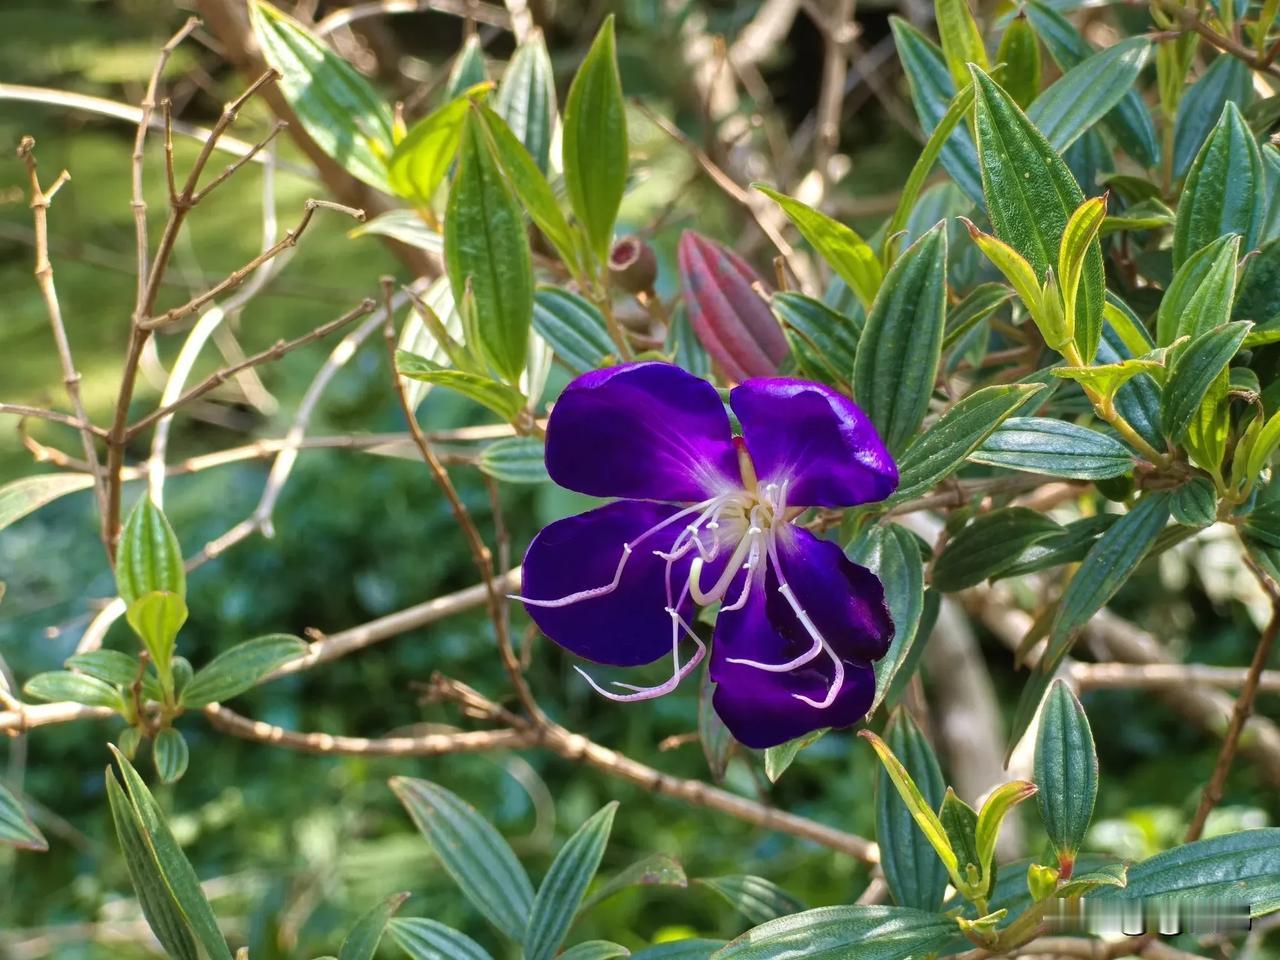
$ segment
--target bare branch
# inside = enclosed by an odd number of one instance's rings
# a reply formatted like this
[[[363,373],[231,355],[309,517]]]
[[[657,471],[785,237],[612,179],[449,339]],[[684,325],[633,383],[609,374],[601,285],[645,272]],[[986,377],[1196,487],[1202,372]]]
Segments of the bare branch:
[[[1198,664],[1164,664],[1158,663],[1137,665],[1120,663],[1073,663],[1070,668],[1070,676],[1079,689],[1151,689],[1176,690],[1190,684],[1199,684],[1227,689],[1240,689],[1248,681],[1249,669]],[[1258,676],[1258,691],[1266,693],[1280,692],[1280,670],[1265,670]]]
[[[92,424],[63,413],[42,408],[20,404],[0,403],[0,414],[8,414],[25,418],[32,418],[65,425],[80,430],[87,430],[97,437],[106,437],[106,431]]]
[[[344,26],[365,18],[384,15],[435,11],[472,19],[477,22],[507,30],[512,30],[511,16],[504,10],[492,4],[473,2],[465,0],[376,0],[338,9],[321,19],[314,29],[318,35],[325,36]]]

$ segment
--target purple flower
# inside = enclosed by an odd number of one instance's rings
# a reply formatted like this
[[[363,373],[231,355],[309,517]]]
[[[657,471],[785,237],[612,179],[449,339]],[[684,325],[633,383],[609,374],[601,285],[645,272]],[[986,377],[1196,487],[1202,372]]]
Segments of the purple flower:
[[[669,364],[643,361],[591,372],[571,382],[553,409],[547,430],[546,464],[551,477],[563,487],[594,496],[621,498],[605,506],[550,524],[535,537],[524,558],[522,601],[543,633],[576,655],[605,665],[636,666],[672,656],[671,679],[653,688],[614,683],[628,693],[607,691],[579,669],[598,692],[619,702],[652,698],[672,691],[704,658],[707,648],[690,626],[695,605],[721,604],[714,632],[710,665],[715,709],[739,742],[762,749],[824,727],[847,726],[864,718],[875,689],[871,663],[885,654],[893,632],[879,579],[847,558],[839,547],[794,524],[808,507],[846,507],[884,499],[899,482],[896,466],[865,414],[849,398],[817,383],[781,378],[748,379],[729,393],[743,436],[734,437],[725,407],[713,385]],[[696,647],[688,661],[680,659],[685,639]]]

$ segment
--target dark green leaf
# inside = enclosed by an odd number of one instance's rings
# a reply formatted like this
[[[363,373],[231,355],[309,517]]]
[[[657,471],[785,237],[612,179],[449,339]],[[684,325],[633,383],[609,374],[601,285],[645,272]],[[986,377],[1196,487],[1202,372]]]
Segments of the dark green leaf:
[[[181,701],[186,708],[198,708],[214,702],[224,702],[252,688],[279,666],[306,655],[308,645],[299,638],[282,634],[269,634],[241,643],[221,653],[199,670],[182,692]]]
[[[115,686],[126,687],[139,679],[141,664],[137,658],[115,650],[101,649],[74,655],[65,662],[64,666]]]
[[[1043,282],[1049,269],[1057,269],[1061,240],[1069,219],[1085,198],[1070,170],[1028,118],[992,79],[975,69],[975,118],[984,193],[995,234],[1024,257],[1031,265],[1038,279]],[[1101,251],[1095,242],[1084,260],[1074,323],[1074,339],[1084,363],[1092,362],[1101,335],[1104,287]]]
[[[904,252],[888,272],[866,322],[858,345],[854,371],[855,397],[876,426],[890,451],[898,454],[913,437],[927,410],[937,371],[945,323],[947,242],[945,226],[942,222]]]
[[[457,97],[464,91],[487,80],[487,73],[485,65],[483,47],[478,33],[472,33],[465,39],[462,47],[455,57],[450,70],[445,92],[445,99],[451,100]],[[347,960],[344,956],[339,960]]]
[[[1193,254],[1179,267],[1161,300],[1157,316],[1156,341],[1161,346],[1168,346],[1182,336],[1195,337],[1231,319],[1240,239],[1238,235],[1227,235],[1215,240]]]
[[[386,928],[392,939],[413,960],[492,960],[490,953],[466,935],[433,920],[417,918],[392,918]]]
[[[1067,525],[1061,535],[1034,545],[1026,551],[1017,563],[997,575],[994,580],[1023,575],[1082,560],[1098,537],[1118,519],[1115,514],[1101,514],[1083,518]]]
[[[1280,892],[1280,827],[1245,831],[1193,842],[1156,855],[1129,868],[1128,884],[1123,890],[1109,889],[1094,894],[1098,900],[1137,900],[1154,897],[1228,898],[1253,904],[1253,915],[1259,915],[1260,907],[1276,908]]]
[[[0,785],[0,844],[35,851],[48,851],[48,843],[29,816],[21,800],[1,783]]]
[[[1091,480],[1121,476],[1132,471],[1134,464],[1133,454],[1126,446],[1109,435],[1067,421],[1041,417],[1009,417],[969,457],[970,462],[1056,477]]]
[[[1280,238],[1264,244],[1256,255],[1250,257],[1241,277],[1231,319],[1254,322],[1255,328],[1246,341],[1246,345],[1255,342],[1273,342],[1280,339],[1280,297],[1275,294],[1280,288]],[[1273,199],[1272,204],[1280,207],[1280,199]]]
[[[630,952],[627,948],[612,942],[600,940],[581,943],[569,948],[560,955],[560,960],[613,960],[617,958],[630,956]]]
[[[1217,494],[1213,482],[1206,476],[1196,476],[1174,490],[1171,501],[1171,513],[1178,523],[1189,526],[1200,527],[1211,525],[1216,520]]]
[[[713,702],[714,687],[708,670],[703,671],[700,686],[698,718],[698,735],[712,780],[718,783],[722,781],[737,747],[737,742],[715,710]]]
[[[343,942],[338,955],[338,960],[373,960],[388,924],[401,905],[406,901],[411,894],[404,892],[392,895],[368,911],[360,917]]]
[[[969,865],[978,869],[981,860],[977,840],[978,814],[973,808],[958,797],[949,786],[945,791],[938,815],[957,860],[961,877],[966,878],[970,875]],[[984,897],[988,891],[984,889],[976,892]],[[968,898],[973,893],[963,890]]]
[[[1174,440],[1180,439],[1187,430],[1214,382],[1224,371],[1241,346],[1250,328],[1248,323],[1227,323],[1214,328],[1198,336],[1180,350],[1171,370],[1163,393],[1161,409],[1161,424],[1166,436]]]
[[[861,330],[860,324],[854,318],[837,312],[820,301],[796,292],[777,292],[770,298],[773,309],[794,347],[797,337],[810,349],[817,369],[817,378],[834,386],[849,388]]]
[[[64,671],[53,671],[35,675],[26,682],[23,689],[27,696],[51,702],[70,701],[90,706],[106,707],[123,713],[124,705],[120,692],[114,687],[92,676]]]
[[[1025,12],[1020,10],[1007,26],[1002,34],[996,56],[996,62],[1005,64],[1004,83],[1006,89],[1022,109],[1026,109],[1041,92],[1042,62],[1039,42]]]
[[[153,758],[156,771],[162,783],[174,783],[185,774],[189,761],[189,751],[186,741],[180,732],[170,727],[159,732],[152,742]]]
[[[802,902],[772,882],[761,877],[745,875],[698,879],[696,882],[714,891],[728,903],[752,925],[757,925],[804,910]]]
[[[553,69],[541,31],[534,31],[517,49],[507,66],[496,94],[494,107],[526,149],[543,174],[548,171],[553,126],[557,108]]]
[[[495,441],[484,448],[477,460],[477,465],[482,472],[503,482],[527,484],[543,482],[549,480],[544,461],[545,449],[542,440],[530,437],[513,437]]]
[[[47,474],[22,478],[0,486],[0,531],[4,528],[48,503],[66,494],[94,486],[92,478],[86,474]]]
[[[608,334],[604,317],[594,305],[576,294],[558,287],[540,285],[535,294],[533,320],[533,327],[550,345],[558,358],[577,375],[604,365],[607,359],[617,353],[618,349]]]
[[[147,923],[168,956],[174,960],[199,960],[199,954],[187,920],[178,906],[155,859],[154,852],[144,837],[143,828],[133,808],[112,771],[108,769],[106,775],[106,792],[116,834],[135,891]]]
[[[988,282],[978,285],[959,303],[949,309],[947,315],[943,345],[944,349],[951,347],[972,329],[1014,296],[1013,290],[1002,283]]]
[[[449,198],[445,224],[445,260],[456,303],[461,303],[468,288],[475,299],[479,343],[468,343],[469,347],[478,348],[495,370],[511,384],[515,384],[524,370],[533,308],[534,289],[530,249],[523,214],[484,142],[479,120],[470,114],[465,123],[458,169]]]
[[[902,960],[934,952],[956,935],[957,928],[953,920],[941,915],[899,907],[877,906],[835,906],[821,908],[772,921],[756,928],[733,941],[714,956],[716,960],[777,960],[784,957],[802,957],[806,960],[848,960],[852,955],[861,960]]]
[[[533,901],[523,942],[524,960],[551,960],[561,945],[581,905],[586,891],[595,875],[607,844],[617,808],[617,802],[611,802],[586,821],[565,844],[551,865]]]
[[[710,960],[717,950],[726,945],[725,941],[691,938],[660,944],[646,948],[632,954],[632,960]]]
[[[951,407],[922,435],[914,441],[899,460],[900,485],[892,500],[899,501],[918,495],[958,469],[973,452],[1009,417],[1027,400],[1043,388],[1043,384],[1010,384],[985,387],[966,396]]]
[[[1092,817],[1098,786],[1098,762],[1090,726],[1084,709],[1065,683],[1059,680],[1054,682],[1043,707],[1037,737],[1034,764],[1034,781],[1039,789],[1037,800],[1045,828],[1060,860],[1072,863],[1082,843]]]
[[[875,663],[876,689],[868,714],[873,713],[884,700],[895,678],[917,641],[924,642],[919,630],[924,606],[923,566],[918,538],[906,528],[896,524],[884,524],[871,527],[860,541],[850,547],[850,558],[874,572],[884,585],[885,598],[894,627],[894,635],[887,654]]]
[[[1261,157],[1257,143],[1235,104],[1228,102],[1216,126],[1190,166],[1180,197],[1173,240],[1173,262],[1176,269],[1197,251],[1225,234],[1241,234],[1243,248],[1248,251],[1256,245],[1264,211],[1263,192],[1265,181]]]
[[[801,751],[810,746],[827,733],[828,729],[820,729],[775,746],[767,748],[764,752],[764,764],[766,777],[773,783],[777,782],[794,761]]]
[[[119,594],[126,604],[132,604],[147,593],[166,592],[185,599],[186,587],[182,553],[176,537],[163,513],[145,494],[129,513],[122,530],[116,564],[116,577]]]
[[[934,564],[931,583],[937,589],[950,592],[966,589],[1000,573],[1014,564],[1028,547],[1062,533],[1062,527],[1050,518],[1037,511],[1021,507],[1008,507],[981,514],[950,540]]]
[[[391,786],[449,874],[470,902],[507,936],[516,940],[523,940],[534,896],[529,879],[507,843],[492,826],[456,795],[428,781],[397,776],[390,781]]]
[[[1102,121],[1105,128],[1131,157],[1144,167],[1154,167],[1160,161],[1160,147],[1151,113],[1137,90],[1128,88],[1118,104]],[[1054,60],[1063,71],[1069,71],[1095,54],[1092,46],[1061,13],[1050,5],[1034,0],[1024,8],[1033,26]]]
[[[231,956],[195,873],[165,821],[156,801],[128,760],[112,748],[121,771],[136,825],[175,903],[210,960],[231,960]]]
[[[614,224],[625,186],[628,168],[628,136],[620,77],[616,60],[613,16],[608,16],[572,83],[565,106],[562,150],[566,184],[572,208],[583,228],[598,267],[604,267],[612,240]]]
[[[311,140],[355,177],[378,189],[390,192],[386,174],[386,160],[392,152],[392,110],[359,73],[304,26],[264,0],[254,0],[250,5],[251,21],[257,41],[268,64],[280,74],[277,84]]]
[[[1243,106],[1249,101],[1252,87],[1252,74],[1244,63],[1231,56],[1220,56],[1215,58],[1208,68],[1194,84],[1187,89],[1179,104],[1175,127],[1174,176],[1180,178],[1184,175],[1209,135],[1228,101]]]
[[[882,766],[878,773],[876,791],[876,836],[881,853],[881,865],[889,888],[897,905],[928,911],[936,911],[941,905],[948,881],[947,870],[912,817],[906,805],[890,780],[887,772]],[[907,770],[931,809],[941,806],[945,790],[945,782],[932,748],[907,712],[899,710],[895,712],[885,732],[885,739],[893,753]]]
[[[946,113],[956,91],[941,50],[907,21],[895,16],[890,21],[898,53],[908,78],[913,104],[925,133],[931,135]],[[982,202],[982,189],[976,148],[967,125],[959,124],[941,150],[941,161],[947,172],[964,193],[976,202]]]
[[[682,865],[668,854],[654,854],[631,865],[601,885],[581,904],[580,915],[622,890],[635,886],[657,886],[688,887],[688,880]]]
[[[1145,37],[1131,37],[1090,56],[1074,66],[1038,97],[1027,110],[1026,116],[1044,135],[1055,150],[1060,154],[1114,108],[1129,94],[1150,53],[1151,41]]]

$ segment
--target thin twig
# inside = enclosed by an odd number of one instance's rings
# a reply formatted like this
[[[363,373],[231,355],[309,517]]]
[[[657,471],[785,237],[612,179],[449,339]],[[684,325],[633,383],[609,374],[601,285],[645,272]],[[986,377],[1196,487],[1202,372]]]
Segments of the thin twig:
[[[80,375],[76,369],[54,281],[53,268],[48,253],[48,209],[55,193],[70,178],[64,170],[47,189],[41,187],[34,151],[35,141],[29,136],[24,136],[16,152],[24,162],[28,173],[35,235],[35,260],[34,275],[44,301],[61,367],[64,382],[81,438],[86,462],[93,476],[95,493],[101,515],[105,502],[105,489],[92,427],[80,392]]]
[[[232,176],[246,164],[254,160],[262,150],[266,148],[281,132],[288,128],[288,121],[278,120],[273,128],[265,137],[254,144],[250,150],[229,164],[211,181],[193,196],[192,203],[197,204],[207,197],[214,189]]]
[[[70,415],[42,408],[20,404],[0,403],[0,414],[7,414],[27,418],[39,419],[68,426],[80,430],[87,430],[97,437],[105,438],[107,432],[99,427]]]
[[[318,36],[326,36],[339,28],[365,18],[393,14],[422,12],[430,10],[468,18],[477,22],[507,30],[512,30],[511,18],[505,10],[492,4],[467,2],[467,0],[375,0],[338,9],[321,19],[314,29]]]
[[[1280,627],[1280,596],[1275,585],[1266,574],[1254,567],[1251,560],[1247,560],[1271,599],[1273,608],[1272,616],[1257,643],[1245,682],[1235,702],[1228,727],[1209,782],[1205,788],[1185,838],[1188,843],[1200,838],[1210,813],[1220,800],[1246,723],[1251,713],[1261,677]]]
[[[1241,689],[1248,680],[1249,672],[1247,668],[1224,667],[1200,664],[1173,664],[1075,663],[1070,666],[1071,679],[1081,689],[1180,689],[1189,684],[1201,684],[1227,689]],[[1264,670],[1258,677],[1258,691],[1265,693],[1280,693],[1280,670]]]
[[[369,315],[377,308],[373,299],[365,299],[361,304],[339,317],[303,335],[291,340],[279,340],[272,346],[237,363],[219,370],[189,389],[175,400],[143,417],[126,430],[126,441],[131,439],[156,421],[222,385],[242,371],[261,364],[277,360],[292,351],[327,336],[357,319]]]

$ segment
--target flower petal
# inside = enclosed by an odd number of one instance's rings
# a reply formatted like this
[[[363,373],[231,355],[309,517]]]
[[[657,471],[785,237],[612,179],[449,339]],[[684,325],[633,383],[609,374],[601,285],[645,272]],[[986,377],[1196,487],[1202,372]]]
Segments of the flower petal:
[[[526,602],[526,611],[547,636],[576,655],[600,663],[627,667],[650,663],[672,652],[672,620],[667,613],[666,560],[654,555],[655,550],[668,551],[686,524],[674,520],[636,545],[624,567],[614,590],[554,608]],[[551,601],[610,584],[618,571],[625,543],[635,544],[646,531],[681,512],[678,507],[639,501],[621,501],[547,525],[531,542],[524,559],[522,592],[526,600]],[[688,575],[691,554],[671,564],[673,599],[677,599]],[[693,605],[687,599],[680,609],[686,615]]]
[[[799,605],[824,639],[839,655],[847,659],[878,660],[887,652],[894,633],[881,581],[868,569],[849,560],[837,544],[817,537],[805,529],[791,526],[779,531],[778,552],[782,573]],[[771,568],[768,572],[768,615],[778,632],[804,647],[812,645],[812,637],[778,588],[780,579]]]
[[[547,428],[546,465],[553,480],[561,486],[589,495],[690,502],[703,500],[741,485],[727,413],[713,385],[674,365],[658,362],[641,362],[593,371],[577,378],[566,388],[552,410]]]
[[[799,506],[845,507],[885,499],[899,483],[897,467],[868,417],[851,399],[825,385],[788,378],[750,379],[732,390],[729,403],[741,423],[745,442],[761,483],[787,481],[787,504]]]
[[[712,705],[735,738],[749,748],[762,749],[778,745],[822,728],[849,726],[863,719],[873,700],[875,680],[871,666],[863,661],[844,661],[845,678],[831,706],[821,710],[796,698],[801,695],[818,702],[826,697],[834,676],[834,663],[825,653],[804,666],[787,673],[767,672],[747,665],[728,662],[730,658],[780,663],[803,654],[810,644],[787,638],[775,630],[766,612],[767,602],[762,582],[757,584],[743,609],[720,613],[715,630],[710,671],[716,685]]]

